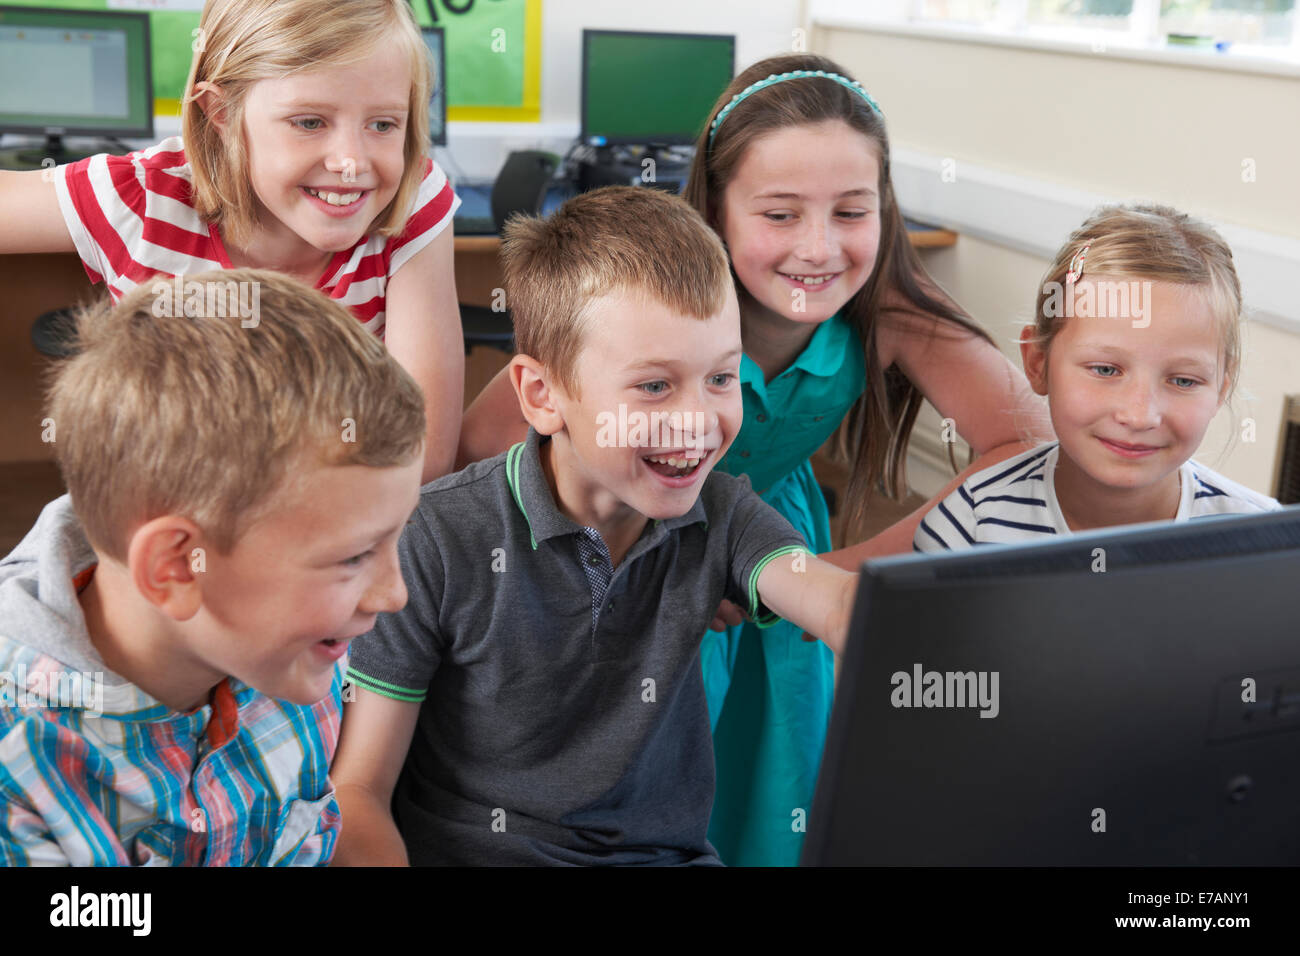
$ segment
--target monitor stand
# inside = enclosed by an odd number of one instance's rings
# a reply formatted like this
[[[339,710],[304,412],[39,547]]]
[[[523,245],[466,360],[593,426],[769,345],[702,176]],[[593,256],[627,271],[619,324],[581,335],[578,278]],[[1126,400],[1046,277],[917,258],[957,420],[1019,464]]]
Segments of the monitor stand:
[[[62,134],[47,133],[42,145],[36,148],[24,147],[0,150],[0,168],[14,170],[32,170],[69,163],[105,152],[120,155],[131,150],[116,141],[104,141],[89,151],[71,150],[65,147]],[[53,159],[53,163],[45,162]]]

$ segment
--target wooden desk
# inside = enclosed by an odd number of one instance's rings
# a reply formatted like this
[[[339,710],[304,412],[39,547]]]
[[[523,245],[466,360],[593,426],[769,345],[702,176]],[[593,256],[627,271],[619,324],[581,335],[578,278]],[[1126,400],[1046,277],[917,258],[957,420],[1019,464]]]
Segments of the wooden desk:
[[[956,244],[958,233],[953,231],[936,227],[919,230],[909,229],[909,238],[913,247],[920,249],[952,247]]]

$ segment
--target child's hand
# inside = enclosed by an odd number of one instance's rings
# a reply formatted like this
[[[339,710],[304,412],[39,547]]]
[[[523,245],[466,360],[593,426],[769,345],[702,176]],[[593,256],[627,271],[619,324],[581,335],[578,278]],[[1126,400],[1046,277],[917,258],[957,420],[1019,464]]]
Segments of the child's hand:
[[[748,619],[744,612],[730,601],[724,599],[708,629],[715,631],[722,631],[732,626],[738,626]]]

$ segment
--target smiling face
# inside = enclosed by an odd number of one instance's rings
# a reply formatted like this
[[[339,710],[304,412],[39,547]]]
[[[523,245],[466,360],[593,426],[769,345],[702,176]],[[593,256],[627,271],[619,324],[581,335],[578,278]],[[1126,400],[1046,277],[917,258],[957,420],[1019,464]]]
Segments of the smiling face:
[[[202,608],[184,629],[188,663],[196,672],[211,672],[199,685],[206,687],[228,674],[274,698],[310,705],[327,695],[336,663],[346,651],[349,640],[370,630],[378,613],[398,611],[408,597],[399,569],[396,544],[418,502],[422,455],[407,465],[379,468],[356,465],[314,467],[277,493],[279,500],[267,516],[250,527],[227,555],[207,554],[206,569],[197,575],[202,589]]]
[[[364,60],[256,82],[249,90],[243,109],[250,181],[258,201],[259,222],[284,258],[344,250],[358,242],[397,193],[404,168],[404,141],[412,79],[411,64],[385,51],[391,46],[381,40]]]
[[[695,503],[705,479],[737,434],[743,414],[738,375],[742,352],[737,301],[729,285],[726,300],[719,312],[706,320],[682,315],[648,296],[627,292],[612,293],[593,302],[575,372],[581,395],[577,398],[553,387],[554,398],[565,427],[553,440],[556,490],[563,508],[594,528],[635,514],[658,519],[684,515]]]
[[[1112,495],[1116,492],[1151,496],[1152,500],[1177,500],[1178,468],[1195,453],[1227,393],[1221,327],[1199,288],[1153,281],[1145,310],[1150,323],[1145,328],[1125,317],[1072,316],[1051,342],[1047,354],[1027,341],[1021,341],[1026,374],[1037,393],[1048,395],[1052,424],[1060,440],[1058,493],[1063,484],[1085,494]],[[1078,284],[1076,295],[1095,280],[1085,279]],[[1172,517],[1162,513],[1151,520]]]
[[[719,229],[727,245],[733,267],[747,297],[745,311],[756,305],[788,321],[817,324],[831,317],[866,283],[875,265],[880,237],[879,163],[876,143],[838,119],[819,123],[784,128],[757,138],[749,145],[735,175],[724,191]]]

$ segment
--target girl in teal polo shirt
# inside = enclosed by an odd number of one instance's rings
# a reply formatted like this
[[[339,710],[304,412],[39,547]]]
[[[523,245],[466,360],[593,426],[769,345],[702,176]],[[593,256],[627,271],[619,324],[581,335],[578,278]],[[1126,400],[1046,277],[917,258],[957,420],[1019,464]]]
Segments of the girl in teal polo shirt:
[[[739,369],[745,414],[742,429],[718,467],[733,474],[748,474],[756,491],[791,521],[818,554],[832,550],[827,508],[809,459],[847,417],[846,449],[853,466],[848,492],[849,528],[860,518],[871,492],[881,486],[896,498],[907,492],[903,471],[911,428],[923,398],[930,400],[980,456],[941,496],[971,473],[1025,449],[1026,433],[1041,434],[1042,410],[1020,371],[927,276],[908,238],[890,181],[888,141],[879,105],[835,63],[815,55],[771,57],[742,72],[719,100],[699,141],[686,197],[721,235],[730,253],[740,299],[745,352]],[[833,688],[833,654],[784,621],[762,630],[726,608],[719,614],[733,626],[706,636],[701,655],[714,733],[718,783],[709,837],[730,865],[790,865],[797,864],[830,716]],[[867,555],[907,550],[924,508],[871,541],[830,555],[833,562],[854,570]]]

